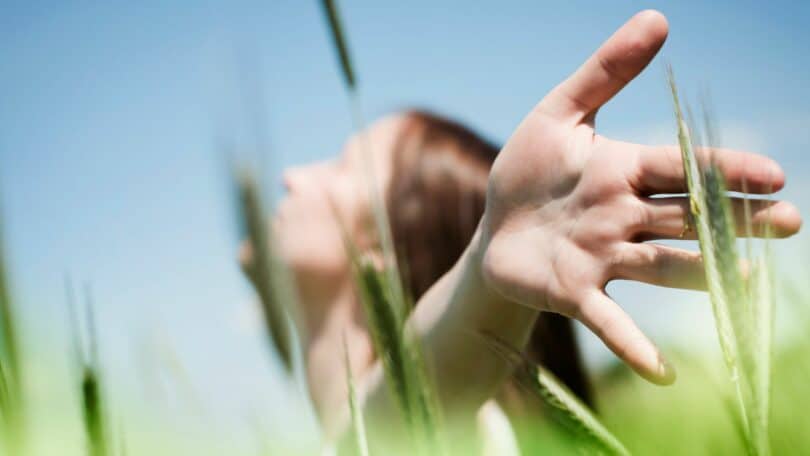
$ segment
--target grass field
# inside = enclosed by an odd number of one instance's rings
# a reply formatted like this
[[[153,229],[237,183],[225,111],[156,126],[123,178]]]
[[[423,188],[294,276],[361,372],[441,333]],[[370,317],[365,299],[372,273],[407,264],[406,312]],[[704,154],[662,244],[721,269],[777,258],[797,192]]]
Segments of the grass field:
[[[711,116],[704,115],[705,125],[698,128],[684,112],[670,71],[674,113],[692,204],[692,219],[699,235],[720,354],[673,350],[680,377],[672,388],[657,388],[646,383],[620,363],[593,375],[599,403],[597,412],[584,406],[542,367],[529,364],[518,351],[492,338],[492,349],[513,363],[524,386],[544,404],[544,417],[530,421],[513,423],[525,440],[521,444],[528,454],[752,454],[810,454],[810,436],[801,410],[810,405],[810,341],[803,332],[810,320],[810,292],[777,273],[778,258],[773,258],[767,237],[756,249],[739,249],[723,177],[713,163],[697,163],[695,148],[713,143]],[[106,343],[96,336],[91,291],[76,292],[69,283],[66,299],[72,318],[64,324],[70,328],[72,347],[53,346],[41,352],[28,349],[22,342],[36,337],[19,324],[19,307],[11,295],[8,270],[0,269],[0,423],[3,455],[174,455],[309,454],[326,444],[318,434],[309,435],[310,446],[301,449],[285,431],[262,426],[262,415],[245,420],[246,431],[237,435],[216,429],[215,420],[191,418],[189,422],[167,421],[161,413],[111,387],[98,347]],[[404,454],[457,454],[459,446],[440,414],[439,402],[420,345],[405,323],[412,304],[403,291],[379,189],[369,188],[386,265],[378,270],[347,242],[363,307],[376,351],[382,360],[387,383],[406,424],[398,444]],[[296,306],[295,291],[263,223],[270,215],[262,201],[261,185],[249,170],[238,170],[234,182],[240,225],[253,247],[255,264],[251,273],[261,305],[269,348],[277,353],[287,375],[294,375]],[[355,75],[335,5],[329,0],[322,2],[352,104],[347,111],[360,131],[364,127]],[[350,387],[351,425],[345,444],[361,455],[373,454],[362,408]],[[784,312],[793,323],[775,335],[775,312]],[[191,386],[179,362],[172,374],[176,382]],[[68,375],[48,364],[68,356]],[[122,419],[121,408],[137,409],[136,418]],[[752,266],[746,276],[737,265],[746,258]],[[204,397],[192,400],[204,410]],[[351,387],[355,377],[346,372]]]

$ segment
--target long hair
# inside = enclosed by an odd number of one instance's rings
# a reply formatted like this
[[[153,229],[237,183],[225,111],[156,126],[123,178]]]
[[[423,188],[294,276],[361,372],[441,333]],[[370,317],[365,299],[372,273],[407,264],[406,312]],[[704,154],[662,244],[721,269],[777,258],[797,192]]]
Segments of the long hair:
[[[462,125],[426,111],[410,111],[405,114],[407,120],[395,144],[392,179],[387,194],[387,209],[396,251],[406,289],[416,300],[456,263],[470,241],[484,212],[489,171],[500,149]],[[542,364],[550,370],[587,404],[593,404],[592,395],[580,355],[572,324],[568,318],[553,313],[541,312],[534,327],[525,353],[531,360]]]

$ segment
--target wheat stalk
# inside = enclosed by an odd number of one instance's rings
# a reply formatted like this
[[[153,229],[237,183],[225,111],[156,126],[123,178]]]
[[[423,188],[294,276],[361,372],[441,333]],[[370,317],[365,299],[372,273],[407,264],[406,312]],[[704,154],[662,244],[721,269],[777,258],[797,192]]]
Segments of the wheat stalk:
[[[351,255],[357,282],[376,352],[382,360],[387,382],[391,388],[420,451],[429,454],[437,454],[444,451],[439,438],[439,411],[432,383],[428,379],[426,367],[416,335],[410,331],[405,323],[408,310],[411,304],[403,286],[384,200],[375,176],[374,157],[365,134],[365,125],[356,78],[337,8],[333,0],[323,0],[322,5],[326,15],[333,43],[338,55],[345,84],[351,100],[352,120],[362,148],[365,178],[377,235],[380,241],[384,264],[381,272],[370,262],[360,259],[352,248],[347,249]]]
[[[369,456],[369,453],[364,418],[362,410],[357,398],[353,375],[349,357],[348,343],[344,334],[343,340],[344,360],[345,365],[348,393],[348,400],[352,423],[352,429],[355,440],[355,444],[360,456]]]
[[[8,453],[16,453],[21,451],[24,433],[23,402],[24,397],[22,371],[20,361],[19,343],[13,302],[10,287],[3,238],[0,231],[0,418],[0,430],[4,435],[4,445]]]
[[[83,423],[88,445],[88,456],[111,456],[108,450],[107,419],[103,392],[101,386],[100,373],[101,369],[96,336],[95,320],[89,286],[86,291],[86,339],[80,337],[80,327],[75,308],[75,301],[72,288],[68,280],[67,287],[69,312],[71,321],[73,354],[80,370],[79,393],[81,399]]]
[[[690,201],[691,217],[696,227],[720,345],[736,391],[748,452],[759,455],[770,455],[768,423],[772,310],[773,302],[770,296],[770,277],[765,262],[757,262],[747,284],[740,271],[740,260],[736,245],[736,228],[723,174],[710,157],[708,165],[701,167],[695,155],[695,143],[689,123],[683,116],[672,71],[669,67],[668,74],[678,128],[678,135]],[[708,111],[704,109],[706,134],[711,146],[715,146],[717,141]],[[745,213],[748,233],[752,232],[750,224],[750,208],[746,202]]]
[[[437,454],[443,451],[438,435],[438,407],[435,401],[432,384],[427,381],[426,368],[417,339],[407,327],[402,306],[397,306],[388,293],[390,288],[386,286],[387,275],[378,269],[370,260],[355,257],[352,261],[359,293],[375,350],[382,363],[386,381],[398,405],[418,451],[422,454]]]
[[[600,453],[604,452],[615,455],[630,455],[629,451],[596,417],[592,411],[552,373],[542,366],[532,362],[518,350],[492,334],[486,333],[482,334],[487,344],[493,351],[511,364],[515,369],[515,377],[521,385],[538,396],[550,410],[555,421],[563,428],[572,433],[574,437],[578,437],[577,443],[585,446],[584,450],[588,453],[595,451]]]
[[[289,322],[290,309],[295,303],[294,295],[291,289],[291,277],[284,273],[286,270],[274,254],[266,223],[267,218],[261,201],[259,186],[253,175],[246,170],[236,173],[236,184],[239,202],[239,215],[243,228],[250,242],[252,258],[249,268],[261,305],[262,312],[270,343],[288,373],[292,372],[293,366],[292,359],[292,334]]]

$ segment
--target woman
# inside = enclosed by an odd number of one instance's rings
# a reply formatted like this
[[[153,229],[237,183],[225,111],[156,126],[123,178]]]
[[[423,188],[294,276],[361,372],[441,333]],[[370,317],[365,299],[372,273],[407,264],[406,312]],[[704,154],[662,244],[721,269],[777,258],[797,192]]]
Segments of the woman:
[[[346,399],[341,338],[347,333],[353,373],[366,372],[374,361],[371,344],[360,305],[353,289],[348,260],[340,247],[340,228],[329,206],[334,207],[358,248],[363,251],[379,249],[372,237],[371,208],[368,204],[362,143],[359,137],[348,142],[339,160],[287,170],[284,177],[289,196],[281,203],[275,221],[285,256],[295,272],[301,294],[307,335],[307,368],[310,390],[318,411],[326,416]],[[386,189],[386,207],[405,287],[411,297],[419,298],[455,264],[471,240],[484,210],[488,173],[499,150],[461,125],[427,112],[411,111],[391,115],[375,123],[364,133],[373,146],[376,160],[390,165],[380,169]],[[586,402],[592,402],[587,380],[583,371],[571,323],[566,317],[544,312],[535,323],[527,355],[549,368]]]
[[[578,319],[641,376],[659,385],[674,382],[674,369],[604,290],[608,280],[623,279],[679,288],[704,288],[700,254],[643,240],[695,238],[689,223],[689,198],[652,196],[685,193],[680,151],[676,146],[644,146],[611,140],[594,133],[595,112],[647,66],[667,38],[667,22],[659,12],[647,11],[634,16],[568,79],[554,89],[530,112],[492,162],[493,149],[461,127],[419,112],[386,117],[347,143],[339,160],[292,170],[285,177],[290,195],[280,204],[274,224],[285,257],[294,272],[303,304],[306,332],[312,336],[305,347],[311,394],[327,429],[340,429],[345,392],[340,340],[345,334],[349,342],[351,368],[358,374],[370,435],[387,420],[374,419],[395,408],[382,385],[381,365],[375,362],[357,302],[335,214],[342,220],[354,242],[366,250],[379,251],[372,228],[365,169],[370,158],[374,179],[385,194],[395,242],[406,266],[408,286],[418,301],[409,322],[419,335],[435,370],[437,388],[444,408],[454,414],[471,414],[500,389],[511,367],[487,349],[483,341],[470,335],[486,331],[519,348],[528,344],[540,310]],[[784,176],[778,165],[764,156],[727,150],[712,150],[712,159],[724,172],[731,190],[741,190],[744,181],[751,193],[770,193],[784,186]],[[752,220],[756,232],[769,220],[777,236],[797,233],[802,220],[794,207],[785,201],[756,203]],[[546,338],[538,353],[558,353],[558,342],[572,343],[569,328],[563,319],[553,325],[563,336]],[[582,382],[574,345],[565,349],[560,369],[571,369],[567,382]],[[584,396],[588,387],[583,383],[574,386]],[[697,152],[705,162],[706,151]]]

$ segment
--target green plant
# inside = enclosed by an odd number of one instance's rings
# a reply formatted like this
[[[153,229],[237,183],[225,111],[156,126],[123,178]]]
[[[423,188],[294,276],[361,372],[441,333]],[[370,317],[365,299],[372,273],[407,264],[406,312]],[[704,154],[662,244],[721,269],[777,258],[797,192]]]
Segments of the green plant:
[[[623,444],[597,419],[594,413],[584,404],[561,382],[547,369],[530,361],[521,351],[509,345],[492,335],[483,334],[490,347],[499,355],[510,362],[515,367],[515,376],[523,387],[541,399],[551,412],[553,418],[560,426],[571,434],[575,442],[586,452],[590,453],[595,452],[625,456],[630,454]]]
[[[417,339],[406,325],[406,308],[391,297],[390,288],[386,283],[388,276],[384,271],[380,271],[370,260],[362,258],[352,249],[350,254],[360,299],[371,335],[374,348],[383,366],[386,381],[393,397],[398,405],[413,443],[420,454],[438,454],[441,450],[438,407],[436,403],[432,383],[428,381],[426,368]]]
[[[696,144],[689,121],[683,115],[671,67],[668,72],[678,128],[678,136],[690,200],[691,219],[696,227],[720,343],[739,401],[742,420],[749,452],[760,455],[770,454],[768,427],[772,311],[771,286],[767,259],[756,261],[748,280],[743,277],[740,260],[736,245],[735,224],[723,174],[711,156],[711,145],[704,151],[708,156],[706,165],[701,164],[695,152]],[[708,115],[706,115],[706,134],[711,143],[716,138]],[[747,211],[747,228],[750,233],[750,207]]]
[[[75,300],[72,288],[68,280],[67,287],[68,302],[71,318],[71,325],[73,329],[73,348],[74,360],[79,371],[79,395],[81,399],[83,423],[87,439],[87,456],[111,456],[109,445],[109,419],[106,408],[106,402],[101,383],[101,367],[96,336],[95,321],[89,288],[86,293],[86,339],[80,336],[80,325],[75,310]]]
[[[344,358],[344,362],[346,370],[348,393],[348,399],[352,424],[352,430],[355,445],[360,456],[368,456],[369,454],[364,417],[361,405],[358,402],[353,376],[348,353],[349,351],[346,339],[343,337]]]
[[[10,454],[19,450],[24,429],[23,405],[23,380],[20,359],[18,335],[16,318],[11,294],[4,247],[2,236],[0,236],[0,433],[3,437],[3,443]]]
[[[259,298],[266,328],[271,346],[288,372],[293,372],[293,337],[290,325],[291,309],[295,308],[297,302],[292,286],[292,278],[274,252],[272,236],[268,236],[267,216],[261,201],[259,184],[253,174],[246,170],[237,173],[235,178],[239,204],[239,219],[250,246],[250,259],[247,268]]]
[[[347,251],[351,260],[361,301],[371,334],[375,351],[382,362],[388,384],[398,404],[417,450],[423,454],[438,454],[444,451],[440,436],[439,411],[432,382],[428,378],[427,367],[417,338],[406,324],[408,310],[412,307],[410,299],[404,291],[385,205],[374,171],[374,156],[365,137],[365,129],[356,77],[336,6],[333,0],[323,0],[322,4],[331,33],[332,40],[340,61],[344,81],[352,103],[352,115],[355,130],[361,139],[365,168],[365,177],[375,225],[375,229],[383,256],[383,267],[379,268],[358,253],[346,238]]]

